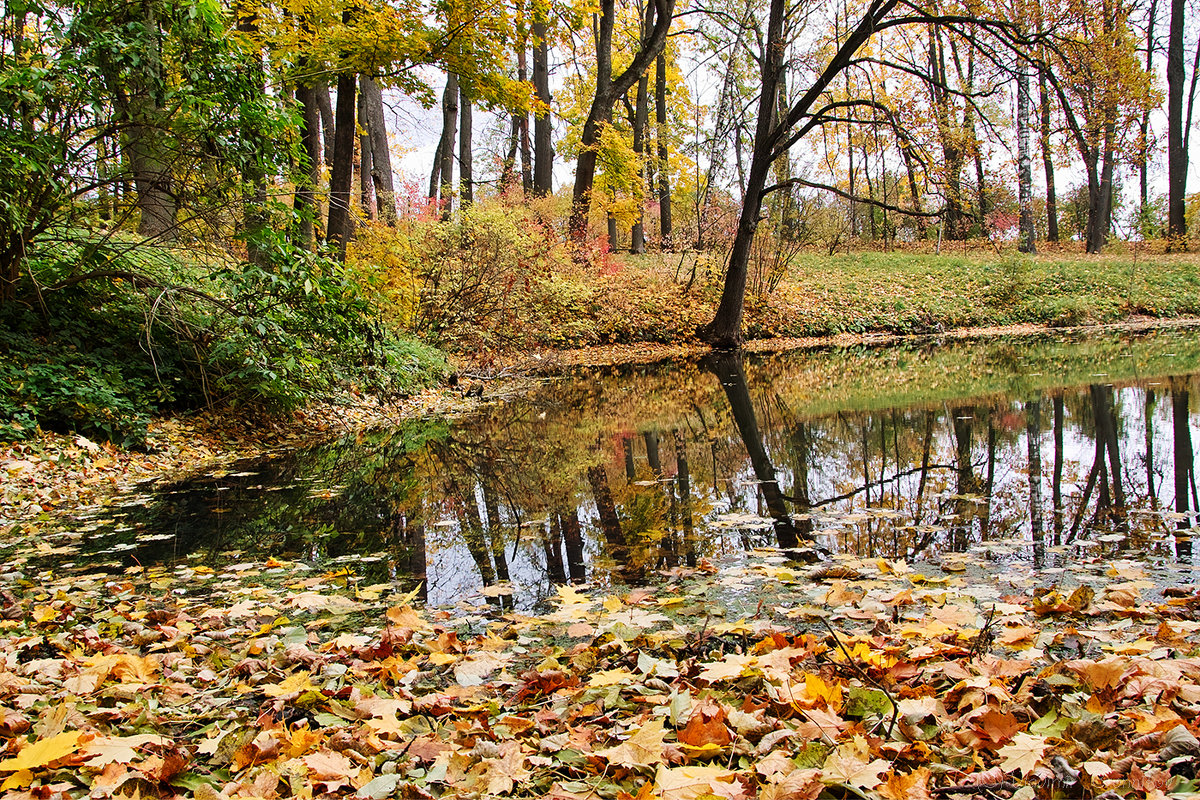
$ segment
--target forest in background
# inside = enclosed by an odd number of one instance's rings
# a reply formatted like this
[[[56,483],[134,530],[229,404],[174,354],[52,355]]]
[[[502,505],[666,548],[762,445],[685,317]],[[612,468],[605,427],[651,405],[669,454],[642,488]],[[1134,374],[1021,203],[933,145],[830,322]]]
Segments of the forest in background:
[[[540,2],[189,4],[141,2],[6,3],[0,69],[0,373],[0,438],[21,438],[46,425],[136,443],[149,413],[207,407],[293,408],[335,391],[399,397],[443,374],[445,359],[423,342],[476,355],[520,348],[690,338],[729,348],[748,335],[820,335],[846,330],[932,331],[955,325],[1031,321],[1071,325],[1133,314],[1196,313],[1195,263],[1164,251],[1186,251],[1189,216],[1185,180],[1200,43],[1186,24],[1186,2],[911,3],[897,0],[790,5],[780,0],[576,4]],[[425,181],[399,176],[393,166],[411,137],[386,110],[399,97],[442,111],[441,137]],[[1124,244],[1116,262],[1082,258],[1117,240]],[[840,261],[833,254],[853,250],[884,251]]]

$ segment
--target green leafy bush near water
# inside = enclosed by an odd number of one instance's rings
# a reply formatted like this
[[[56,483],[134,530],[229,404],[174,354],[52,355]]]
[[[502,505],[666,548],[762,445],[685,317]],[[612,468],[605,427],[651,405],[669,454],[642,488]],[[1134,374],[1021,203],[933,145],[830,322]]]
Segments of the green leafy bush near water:
[[[128,252],[114,241],[49,248],[34,255],[18,301],[0,308],[0,441],[27,438],[40,428],[71,431],[128,445],[140,443],[151,415],[208,407],[252,407],[275,411],[297,407],[314,398],[350,389],[390,398],[429,384],[445,371],[445,360],[439,352],[395,331],[378,311],[364,280],[333,260],[276,243],[261,267],[224,257],[141,246]]]

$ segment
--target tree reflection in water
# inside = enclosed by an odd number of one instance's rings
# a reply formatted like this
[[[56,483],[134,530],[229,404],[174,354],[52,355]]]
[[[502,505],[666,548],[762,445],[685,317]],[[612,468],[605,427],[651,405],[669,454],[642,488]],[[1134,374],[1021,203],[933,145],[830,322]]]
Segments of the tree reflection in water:
[[[255,556],[306,559],[318,570],[344,563],[366,584],[393,580],[421,589],[434,604],[453,603],[478,591],[496,607],[528,607],[566,583],[607,582],[632,585],[765,546],[795,557],[821,548],[871,557],[912,560],[971,550],[1040,568],[1060,567],[1083,556],[1170,558],[1191,564],[1196,492],[1192,440],[1194,380],[1182,371],[1160,381],[1120,377],[1122,365],[1134,374],[1172,374],[1154,346],[1200,363],[1200,342],[1087,344],[1082,355],[1060,345],[1028,348],[1023,361],[1004,350],[1009,371],[1000,376],[988,344],[931,349],[836,350],[763,358],[718,355],[697,363],[630,368],[555,382],[529,397],[457,421],[412,421],[390,431],[358,436],[169,486],[143,499],[134,517],[101,520],[89,537],[84,565],[107,559],[147,563],[193,559],[215,564]],[[1074,370],[1087,372],[1078,389],[1054,383]],[[1109,371],[1110,383],[1087,382],[1099,364]]]

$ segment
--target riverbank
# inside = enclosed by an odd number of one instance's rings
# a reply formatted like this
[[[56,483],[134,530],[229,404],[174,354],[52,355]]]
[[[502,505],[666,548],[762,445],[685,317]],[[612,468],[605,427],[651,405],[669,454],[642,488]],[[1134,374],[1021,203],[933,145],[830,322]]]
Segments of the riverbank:
[[[748,280],[743,326],[747,340],[818,339],[848,335],[903,335],[940,334],[955,330],[1029,325],[1065,328],[1119,323],[1132,318],[1168,319],[1200,315],[1200,255],[1164,253],[1129,247],[1093,257],[1064,246],[1030,256],[988,248],[938,253],[912,249],[829,254],[811,251],[792,254],[785,265],[755,262]],[[523,294],[514,299],[511,313],[488,315],[462,313],[471,323],[451,323],[441,332],[448,346],[479,361],[503,361],[506,350],[530,352],[627,345],[650,349],[686,345],[698,328],[713,319],[722,290],[721,260],[713,254],[653,254],[642,256],[612,254],[601,270],[566,265],[546,276],[532,276]]]
[[[26,528],[103,503],[141,482],[196,472],[228,462],[427,415],[464,413],[486,402],[521,392],[521,381],[560,374],[571,369],[645,363],[703,356],[709,349],[694,343],[609,345],[546,352],[463,364],[455,386],[433,387],[406,399],[387,404],[363,395],[352,402],[316,404],[288,415],[232,417],[224,412],[202,412],[191,416],[155,419],[149,426],[145,447],[133,449],[93,441],[81,435],[43,432],[33,439],[0,447],[0,537],[18,524]],[[1139,317],[1105,325],[1061,327],[1028,324],[957,329],[935,334],[908,335],[872,333],[750,340],[745,348],[751,352],[781,352],[807,348],[869,346],[936,340],[1032,336],[1054,333],[1075,335],[1147,331],[1159,328],[1200,327],[1200,317],[1164,319]]]

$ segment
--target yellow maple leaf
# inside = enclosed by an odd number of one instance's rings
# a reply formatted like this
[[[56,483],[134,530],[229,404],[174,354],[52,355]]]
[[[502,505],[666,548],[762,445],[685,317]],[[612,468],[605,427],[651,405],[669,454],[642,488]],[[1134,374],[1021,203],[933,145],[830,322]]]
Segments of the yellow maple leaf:
[[[593,602],[587,595],[579,592],[572,587],[566,585],[557,587],[558,600],[565,606],[584,605],[589,605]]]
[[[98,737],[87,743],[81,748],[81,754],[87,761],[89,767],[100,767],[112,763],[130,763],[138,757],[138,749],[149,744],[166,744],[168,740],[158,734],[142,734],[124,737]]]
[[[33,743],[22,749],[18,755],[0,762],[0,771],[16,771],[37,769],[67,756],[79,750],[79,740],[82,735],[81,731],[68,731]]]
[[[588,687],[601,687],[615,685],[626,684],[632,682],[634,674],[627,670],[619,668],[617,669],[599,671],[593,674],[589,680]]]
[[[840,684],[829,684],[817,675],[806,673],[804,677],[805,681],[805,693],[815,700],[823,701],[827,708],[833,711],[839,711],[843,704],[843,690]]]
[[[299,672],[290,676],[280,683],[263,687],[263,693],[269,697],[277,698],[318,689],[312,684],[309,672]]]
[[[664,763],[665,759],[663,754],[665,730],[662,718],[655,718],[644,725],[628,739],[616,746],[598,751],[596,755],[601,756],[611,763],[623,766],[645,766]]]
[[[664,800],[697,800],[702,797],[725,797],[730,798],[742,796],[743,788],[736,778],[738,774],[730,770],[714,767],[691,766],[671,768],[660,765],[657,772],[654,785],[654,793]]]
[[[1046,737],[1033,735],[1022,732],[1016,734],[1011,743],[1000,748],[999,755],[1003,759],[1000,766],[1005,772],[1020,771],[1023,775],[1027,775],[1034,770],[1043,757],[1046,749]]]
[[[702,665],[703,668],[699,675],[699,679],[710,683],[739,678],[747,668],[756,664],[759,659],[754,655],[740,655],[731,653],[726,655],[721,661]]]
[[[882,759],[870,760],[870,747],[862,736],[856,736],[853,740],[838,747],[827,759],[822,767],[823,779],[828,783],[837,783],[861,789],[873,789],[883,782],[882,775],[892,767],[889,761]]]

